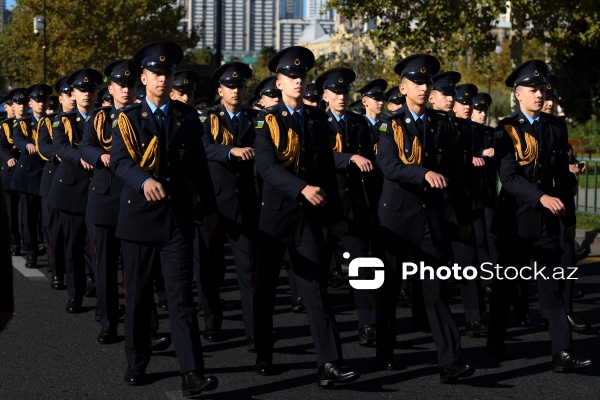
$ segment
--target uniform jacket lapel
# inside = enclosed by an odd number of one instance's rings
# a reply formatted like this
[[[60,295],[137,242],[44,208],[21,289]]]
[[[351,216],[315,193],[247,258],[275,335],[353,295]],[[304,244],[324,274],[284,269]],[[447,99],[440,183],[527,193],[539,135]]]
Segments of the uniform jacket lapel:
[[[180,131],[181,127],[183,126],[183,122],[184,118],[180,110],[176,101],[170,101],[169,107],[168,130],[167,128],[168,140],[168,144],[170,144]]]

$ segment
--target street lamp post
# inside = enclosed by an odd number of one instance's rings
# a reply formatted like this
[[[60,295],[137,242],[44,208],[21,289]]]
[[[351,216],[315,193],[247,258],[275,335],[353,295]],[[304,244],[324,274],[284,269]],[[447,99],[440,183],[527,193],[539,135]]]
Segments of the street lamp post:
[[[35,16],[33,21],[34,35],[38,36],[41,30],[43,34],[43,83],[46,84],[47,68],[47,48],[46,25],[46,0],[43,0],[43,16]]]

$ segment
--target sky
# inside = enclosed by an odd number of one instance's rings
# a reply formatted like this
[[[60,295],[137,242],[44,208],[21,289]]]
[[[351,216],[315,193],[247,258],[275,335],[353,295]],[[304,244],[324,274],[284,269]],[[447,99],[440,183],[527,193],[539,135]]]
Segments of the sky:
[[[15,0],[7,0],[5,3],[5,7],[8,9],[10,9],[14,7],[15,5]]]

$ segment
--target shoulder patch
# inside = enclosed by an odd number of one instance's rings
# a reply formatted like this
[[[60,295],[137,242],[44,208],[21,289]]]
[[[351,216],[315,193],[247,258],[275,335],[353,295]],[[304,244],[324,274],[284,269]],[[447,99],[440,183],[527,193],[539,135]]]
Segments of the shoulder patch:
[[[494,138],[497,139],[502,138],[504,134],[504,131],[502,130],[498,131],[496,131],[494,135]]]
[[[115,128],[118,124],[118,119],[114,119],[112,123],[112,128]]]
[[[255,129],[262,129],[264,125],[264,120],[257,120],[256,124]]]
[[[201,123],[204,123],[206,121],[207,117],[206,115],[199,115],[199,119]]]
[[[59,121],[54,121],[52,125],[52,128],[58,127],[60,123]]]
[[[378,129],[379,131],[384,132],[388,129],[387,128],[388,124],[386,123],[382,123]]]

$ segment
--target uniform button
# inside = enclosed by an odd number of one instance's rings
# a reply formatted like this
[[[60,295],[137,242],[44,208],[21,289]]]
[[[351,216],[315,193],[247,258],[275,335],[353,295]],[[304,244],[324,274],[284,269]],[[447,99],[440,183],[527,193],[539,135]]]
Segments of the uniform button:
[[[51,170],[47,172],[49,172],[51,175],[52,171]]]
[[[346,188],[345,191],[348,192],[350,191],[349,188]]]
[[[167,167],[171,166],[170,165],[170,162],[167,162]]]
[[[235,189],[235,192],[238,193],[240,191],[237,189]]]
[[[383,206],[386,207],[387,207],[387,203],[383,203]]]
[[[166,181],[170,183],[171,182],[171,178],[169,176],[168,178],[167,176]]]
[[[424,187],[423,190],[425,193],[427,191],[427,187]]]
[[[347,178],[351,177],[350,176],[350,174],[346,174]]]
[[[423,203],[422,208],[425,209],[427,208],[425,203],[424,205]]]
[[[298,205],[303,206],[303,202],[302,201],[298,203],[300,204]]]
[[[127,203],[130,204],[131,204],[131,200],[128,200]]]
[[[93,187],[92,190],[95,191],[95,187]]]
[[[542,183],[541,180],[536,181],[539,183],[537,184],[541,184]]]
[[[302,150],[303,152],[307,150],[306,149],[305,147],[302,147]]]
[[[20,165],[21,169],[23,166],[24,165]]]
[[[145,143],[142,143],[142,147],[145,147],[146,146]]]
[[[263,202],[261,202],[261,205],[264,206],[266,204]]]
[[[61,183],[64,181],[61,179],[58,181]]]
[[[241,142],[237,142],[237,146],[240,146],[240,148],[242,144],[241,143]]]
[[[167,196],[168,200],[171,200],[171,195],[169,195]]]

